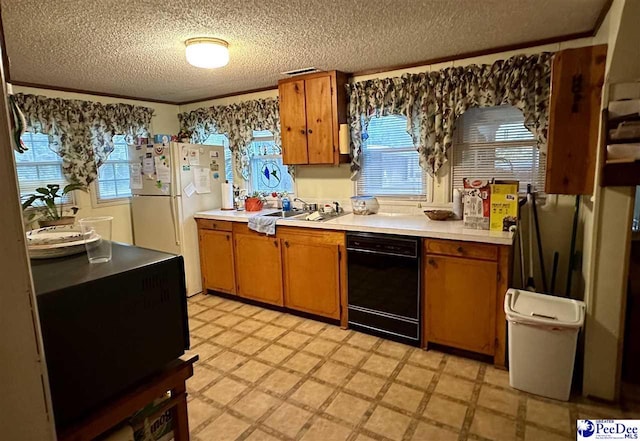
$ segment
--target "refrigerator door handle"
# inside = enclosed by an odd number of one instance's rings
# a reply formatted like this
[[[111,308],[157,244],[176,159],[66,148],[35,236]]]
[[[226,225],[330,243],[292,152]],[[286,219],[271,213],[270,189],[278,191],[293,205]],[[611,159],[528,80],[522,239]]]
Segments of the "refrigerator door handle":
[[[174,236],[176,245],[180,245],[180,235],[178,217],[177,200],[177,196],[171,196],[171,210],[172,220],[174,228]]]

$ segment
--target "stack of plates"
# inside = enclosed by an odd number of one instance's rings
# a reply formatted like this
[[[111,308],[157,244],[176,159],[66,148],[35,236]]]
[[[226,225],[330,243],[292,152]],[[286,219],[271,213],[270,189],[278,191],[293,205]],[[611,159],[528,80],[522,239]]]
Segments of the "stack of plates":
[[[91,243],[100,240],[100,236],[92,232],[87,233],[83,233],[79,227],[74,225],[62,225],[37,229],[27,232],[27,243],[30,257],[34,259],[42,259],[66,256],[85,252],[85,243]]]

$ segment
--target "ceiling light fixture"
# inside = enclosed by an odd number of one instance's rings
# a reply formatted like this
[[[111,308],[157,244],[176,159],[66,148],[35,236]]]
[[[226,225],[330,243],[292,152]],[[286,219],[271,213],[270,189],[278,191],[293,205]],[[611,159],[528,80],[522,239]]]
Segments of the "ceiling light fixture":
[[[186,58],[189,63],[196,67],[210,69],[222,67],[228,64],[229,58],[228,43],[221,39],[205,37],[191,38],[185,42],[186,48]]]

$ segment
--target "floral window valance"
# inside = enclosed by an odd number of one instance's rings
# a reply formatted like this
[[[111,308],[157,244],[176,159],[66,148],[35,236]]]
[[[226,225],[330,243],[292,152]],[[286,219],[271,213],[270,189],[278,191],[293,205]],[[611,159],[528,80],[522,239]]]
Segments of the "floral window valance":
[[[117,134],[125,135],[128,142],[133,142],[136,136],[148,137],[150,123],[154,109],[145,107],[119,103],[115,104],[104,104],[96,102],[73,100],[18,93],[14,95],[16,103],[24,114],[28,131],[47,134],[53,144],[57,145],[57,153],[61,156],[64,175],[69,182],[88,185],[97,178],[97,169],[108,157],[114,148],[112,138]]]
[[[249,147],[252,141],[254,130],[269,130],[273,135],[276,146],[280,149],[281,143],[278,98],[268,98],[266,99],[252,100],[224,106],[215,106],[207,108],[200,108],[193,111],[183,113],[178,115],[180,122],[181,131],[187,134],[193,143],[203,143],[212,134],[216,133],[225,134],[229,140],[229,147],[233,154],[237,173],[247,180],[249,172]]]
[[[447,153],[452,143],[456,119],[470,107],[484,107],[510,104],[523,111],[526,128],[534,134],[541,151],[546,152],[548,121],[548,110],[552,53],[542,53],[529,56],[519,55],[487,65],[472,65],[464,67],[453,67],[438,71],[404,75],[400,77],[368,80],[347,85],[349,97],[349,116],[353,157],[351,168],[353,180],[358,176],[363,135],[371,118],[391,114],[407,116],[407,131],[414,136],[414,141],[420,154],[420,165],[433,176],[447,160]],[[419,136],[416,140],[415,128],[419,129]]]

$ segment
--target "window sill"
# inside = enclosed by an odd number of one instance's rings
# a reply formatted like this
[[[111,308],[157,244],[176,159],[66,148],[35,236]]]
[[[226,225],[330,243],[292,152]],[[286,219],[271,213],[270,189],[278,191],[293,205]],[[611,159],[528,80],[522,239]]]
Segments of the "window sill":
[[[130,196],[125,198],[120,198],[100,200],[92,200],[92,208],[104,208],[114,206],[125,205],[129,205],[131,200]]]

